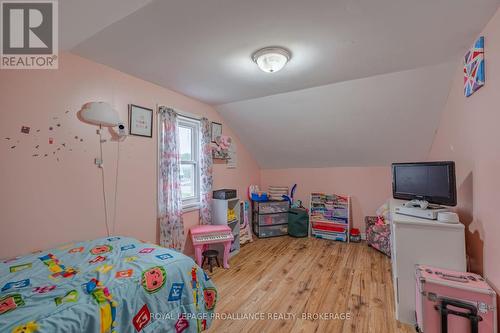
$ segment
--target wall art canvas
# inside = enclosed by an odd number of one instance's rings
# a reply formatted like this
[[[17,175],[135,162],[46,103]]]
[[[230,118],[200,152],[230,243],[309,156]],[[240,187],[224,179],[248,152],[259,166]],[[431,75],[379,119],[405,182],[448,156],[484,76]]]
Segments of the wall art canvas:
[[[129,107],[129,131],[130,135],[142,136],[152,138],[153,122],[153,110],[136,105],[130,104]]]
[[[464,63],[464,93],[466,97],[470,96],[485,84],[485,72],[484,49],[484,38],[482,35],[474,44],[474,46],[469,50],[465,56]]]

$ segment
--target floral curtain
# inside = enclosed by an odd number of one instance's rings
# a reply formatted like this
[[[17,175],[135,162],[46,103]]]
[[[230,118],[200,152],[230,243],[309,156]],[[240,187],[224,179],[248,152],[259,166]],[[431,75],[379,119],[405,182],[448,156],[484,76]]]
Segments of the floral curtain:
[[[180,174],[179,137],[177,122],[177,113],[170,108],[160,107],[159,128],[160,128],[159,139],[159,209],[160,231],[160,244],[165,247],[172,248],[182,252],[184,243],[184,229],[182,215],[182,201],[180,183]]]
[[[213,186],[212,167],[213,163],[212,156],[212,150],[210,128],[210,121],[206,118],[202,118],[200,124],[201,139],[200,142],[200,185],[201,195],[200,220],[200,224],[212,224],[212,184]]]

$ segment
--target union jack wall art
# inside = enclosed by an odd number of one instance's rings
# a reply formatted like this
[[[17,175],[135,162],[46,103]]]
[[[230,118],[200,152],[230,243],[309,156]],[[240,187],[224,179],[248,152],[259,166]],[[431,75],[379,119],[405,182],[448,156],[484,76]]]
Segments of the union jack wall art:
[[[484,51],[484,37],[481,36],[475,43],[471,50],[469,50],[465,56],[464,67],[464,93],[467,98],[471,95],[485,84],[485,74]]]

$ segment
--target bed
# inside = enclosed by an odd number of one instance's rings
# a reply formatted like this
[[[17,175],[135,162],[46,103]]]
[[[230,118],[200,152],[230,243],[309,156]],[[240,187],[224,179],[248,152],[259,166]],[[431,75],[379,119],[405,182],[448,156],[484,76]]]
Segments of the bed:
[[[218,292],[211,280],[192,259],[176,251],[126,237],[111,237],[68,244],[56,248],[6,260],[0,261],[0,332],[26,333],[30,332],[53,333],[87,332],[91,333],[124,332],[200,332],[209,327],[212,320]]]

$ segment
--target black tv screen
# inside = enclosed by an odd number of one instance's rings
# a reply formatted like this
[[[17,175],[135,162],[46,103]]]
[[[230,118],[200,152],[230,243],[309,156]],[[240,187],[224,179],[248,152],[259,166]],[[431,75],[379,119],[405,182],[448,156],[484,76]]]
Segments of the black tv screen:
[[[411,200],[415,199],[424,200],[434,204],[450,206],[456,206],[456,191],[455,168],[455,163],[451,161],[445,161],[441,162],[400,163],[392,163],[393,189],[393,197],[396,199]]]

